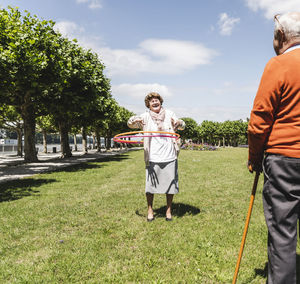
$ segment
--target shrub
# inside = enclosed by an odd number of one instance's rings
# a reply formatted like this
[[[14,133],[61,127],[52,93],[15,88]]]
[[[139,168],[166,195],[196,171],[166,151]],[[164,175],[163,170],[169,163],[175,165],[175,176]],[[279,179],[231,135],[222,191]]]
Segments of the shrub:
[[[191,150],[208,151],[212,151],[217,150],[217,147],[215,146],[210,145],[206,144],[187,143],[181,146],[181,149]]]

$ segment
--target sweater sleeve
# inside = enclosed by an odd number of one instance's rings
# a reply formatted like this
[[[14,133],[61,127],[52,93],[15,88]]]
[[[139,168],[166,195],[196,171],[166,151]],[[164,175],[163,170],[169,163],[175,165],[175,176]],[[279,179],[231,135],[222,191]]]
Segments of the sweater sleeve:
[[[281,92],[283,84],[283,71],[278,61],[274,56],[267,64],[264,70],[254,102],[250,117],[248,128],[248,135],[249,153],[248,160],[255,164],[261,164],[263,157],[266,143],[276,116],[277,110],[280,104]]]
[[[136,121],[138,120],[142,120],[142,117],[140,116],[132,116],[132,118],[131,116],[127,122],[128,127],[132,129],[143,129],[143,127],[142,123]]]
[[[177,120],[179,123],[178,130],[184,130],[185,128],[185,122],[182,120],[177,118],[177,117],[174,112],[170,111],[171,115],[171,119],[172,118],[176,124]]]
[[[145,112],[138,116],[134,116],[130,117],[128,121],[127,122],[128,127],[132,129],[141,129],[145,130],[145,123],[147,123],[147,112]],[[142,122],[142,123],[140,122],[141,120]]]

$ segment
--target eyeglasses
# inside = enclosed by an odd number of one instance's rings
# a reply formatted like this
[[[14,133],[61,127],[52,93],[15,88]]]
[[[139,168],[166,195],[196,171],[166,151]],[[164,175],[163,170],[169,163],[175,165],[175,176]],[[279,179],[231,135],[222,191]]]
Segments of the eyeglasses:
[[[284,30],[283,27],[279,21],[278,17],[282,14],[276,14],[274,17],[274,21],[278,21],[277,22],[279,26],[282,31]]]

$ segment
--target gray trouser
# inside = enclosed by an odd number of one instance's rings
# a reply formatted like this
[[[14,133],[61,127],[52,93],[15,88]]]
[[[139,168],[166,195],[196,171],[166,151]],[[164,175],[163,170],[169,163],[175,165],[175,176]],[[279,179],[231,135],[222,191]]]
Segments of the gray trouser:
[[[286,283],[291,284],[296,283],[296,257],[297,235],[297,222],[299,217],[300,199],[300,159],[287,157],[279,155],[267,155],[264,161],[264,170],[265,176],[263,192],[264,213],[268,229],[268,284],[279,283]]]

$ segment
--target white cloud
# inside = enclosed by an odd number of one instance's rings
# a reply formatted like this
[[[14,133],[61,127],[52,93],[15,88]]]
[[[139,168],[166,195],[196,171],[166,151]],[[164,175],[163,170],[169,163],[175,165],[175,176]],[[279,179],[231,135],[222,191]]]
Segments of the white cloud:
[[[233,29],[235,25],[239,23],[240,22],[240,18],[236,18],[230,17],[226,14],[228,13],[221,13],[219,16],[218,27],[219,25],[220,30],[220,34],[223,35],[231,35]]]
[[[83,28],[78,26],[76,23],[68,21],[62,21],[56,23],[54,29],[59,31],[62,35],[69,38],[74,36],[74,35],[84,31],[84,29]]]
[[[86,3],[90,9],[97,9],[102,8],[101,0],[76,0],[76,2],[80,4],[82,3]]]
[[[245,119],[249,118],[251,109],[250,107],[226,107],[214,106],[192,107],[174,107],[169,104],[165,107],[171,110],[175,113],[178,118],[188,117],[194,119],[199,125],[202,121],[207,120],[214,121],[223,122],[227,120],[237,120],[241,119],[245,120]],[[146,108],[142,101],[138,104],[130,104],[122,103],[122,106],[136,114],[140,114],[144,112]]]
[[[109,76],[114,75],[135,75],[139,73],[174,74],[182,73],[188,70],[192,70],[201,65],[210,64],[213,58],[219,54],[215,50],[205,47],[203,44],[189,41],[185,41],[165,39],[147,39],[141,42],[136,48],[130,49],[113,49],[104,45],[100,38],[90,36],[83,32],[85,30],[73,22],[65,21],[56,23],[55,27],[65,36],[72,38],[76,38],[83,47],[88,48],[99,54],[105,65]]]
[[[150,92],[157,92],[163,96],[161,97],[169,97],[172,95],[170,91],[167,86],[158,84],[159,83],[147,84],[130,84],[124,83],[126,84],[114,85],[112,87],[112,92],[113,96],[120,98],[123,97],[127,97],[140,98],[142,101],[146,95]]]
[[[235,84],[232,82],[226,81],[219,87],[215,87],[210,89],[209,91],[214,95],[218,95],[227,96],[233,94],[256,94],[259,82],[257,82],[247,85],[239,85]]]
[[[250,113],[259,81],[247,85],[243,84],[236,85],[234,82],[224,81],[219,88],[185,86],[181,88],[174,88],[170,86],[161,85],[156,83],[152,84],[121,84],[112,86],[112,94],[122,106],[135,113],[139,114],[145,111],[144,98],[147,93],[151,91],[157,91],[163,95],[165,107],[175,112],[178,117],[190,117],[200,123],[204,120],[219,121],[245,119],[250,116]],[[188,94],[187,96],[182,94]],[[238,98],[235,96],[238,94]]]
[[[284,13],[292,11],[299,11],[300,9],[300,5],[299,0],[284,0],[286,1],[278,0],[246,0],[246,3],[249,8],[254,11],[263,10],[264,14],[267,19],[272,19],[274,15],[278,14],[279,13]]]
[[[204,120],[223,122],[227,120],[234,120],[245,119],[250,116],[251,107],[236,107],[214,106],[204,106],[202,107],[170,107],[171,110],[175,112],[176,116],[180,118],[185,117],[189,117],[194,119],[197,123],[201,123]]]
[[[74,22],[68,21],[60,21],[55,24],[54,29],[58,31],[64,36],[70,39],[71,40],[75,38],[76,38],[81,46],[86,48],[88,49],[92,49],[96,53],[99,48],[99,46],[103,45],[103,40],[99,37],[94,37],[86,35],[85,30],[84,28],[78,25]]]
[[[129,50],[123,49],[100,48],[99,52],[105,63],[110,74],[113,75],[118,74],[131,75],[142,72],[146,73],[167,74],[176,74],[191,70],[201,65],[209,64],[211,61],[217,54],[216,50],[210,49],[199,43],[184,41],[164,39],[147,39],[139,44],[138,48]]]

